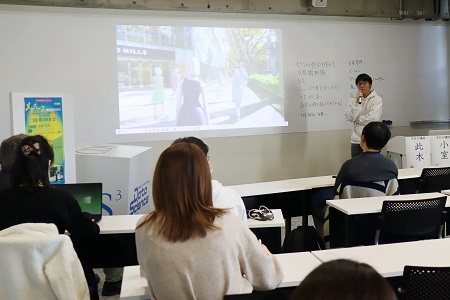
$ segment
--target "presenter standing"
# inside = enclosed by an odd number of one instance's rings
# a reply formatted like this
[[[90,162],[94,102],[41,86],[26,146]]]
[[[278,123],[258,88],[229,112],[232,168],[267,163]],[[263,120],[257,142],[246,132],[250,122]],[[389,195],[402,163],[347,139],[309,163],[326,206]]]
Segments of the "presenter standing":
[[[358,75],[355,81],[358,91],[355,97],[350,99],[345,112],[345,116],[347,120],[353,123],[353,126],[351,136],[351,157],[353,158],[359,156],[363,151],[360,145],[362,131],[365,125],[374,121],[379,121],[382,113],[382,100],[372,88],[372,78],[368,75],[363,73]]]

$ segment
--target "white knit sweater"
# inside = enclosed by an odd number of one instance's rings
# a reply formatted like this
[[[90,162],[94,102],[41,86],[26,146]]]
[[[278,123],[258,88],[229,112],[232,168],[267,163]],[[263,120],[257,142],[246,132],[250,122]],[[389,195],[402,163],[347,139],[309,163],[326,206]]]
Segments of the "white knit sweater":
[[[209,300],[222,299],[225,294],[250,293],[253,289],[260,290],[268,290],[276,288],[283,278],[282,271],[275,257],[260,245],[256,237],[242,221],[235,214],[227,213],[220,218],[216,218],[214,225],[218,226],[221,230],[209,230],[205,238],[193,238],[184,242],[170,242],[147,226],[142,227],[136,230],[136,237],[137,253],[142,275],[147,278],[151,299],[158,300],[164,300],[205,299]],[[142,222],[142,218],[138,224]]]
[[[81,264],[69,237],[58,233],[57,227],[53,224],[35,223],[23,223],[0,231],[0,268],[1,272],[0,285],[0,299],[15,300],[59,299],[70,300],[89,299],[89,291]]]

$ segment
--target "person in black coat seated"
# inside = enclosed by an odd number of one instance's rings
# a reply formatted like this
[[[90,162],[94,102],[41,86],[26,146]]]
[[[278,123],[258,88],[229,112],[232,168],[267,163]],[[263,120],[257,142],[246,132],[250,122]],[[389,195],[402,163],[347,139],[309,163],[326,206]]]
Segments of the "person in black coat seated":
[[[94,223],[89,215],[82,212],[78,202],[67,192],[53,188],[50,184],[49,177],[49,168],[54,158],[54,152],[47,140],[41,134],[24,138],[17,147],[15,160],[10,173],[12,187],[0,193],[0,230],[22,223],[52,223],[56,225],[60,234],[70,233],[75,248],[82,264],[90,291],[91,299],[99,299],[97,284],[93,271],[86,256],[86,250],[79,246],[91,238],[97,237],[99,233],[99,226]]]
[[[23,134],[17,134],[19,135],[14,135],[2,141],[0,148],[0,192],[7,189],[11,187],[10,171],[14,162],[15,157],[16,153],[16,149],[19,144],[27,135]]]

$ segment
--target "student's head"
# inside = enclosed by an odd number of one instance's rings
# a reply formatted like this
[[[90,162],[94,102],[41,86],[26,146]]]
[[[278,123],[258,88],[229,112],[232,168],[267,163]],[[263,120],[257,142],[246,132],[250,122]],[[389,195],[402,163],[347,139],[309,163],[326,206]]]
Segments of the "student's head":
[[[357,85],[358,90],[363,90],[361,91],[369,92],[372,86],[372,78],[368,75],[364,73],[358,75],[355,81],[356,87]]]
[[[291,296],[290,300],[340,300],[344,299],[349,300],[396,300],[397,298],[390,284],[375,270],[370,266],[366,264],[344,259],[340,259],[327,262],[322,264],[311,272],[294,291]]]
[[[28,135],[22,134],[17,134],[19,135],[14,135],[2,141],[1,145],[0,146],[0,170],[3,172],[10,172],[15,159],[17,147],[22,140],[22,139],[26,137]]]
[[[190,137],[185,137],[176,139],[172,144],[183,143],[191,143],[197,145],[203,152],[206,156],[208,156],[209,148],[202,140],[198,138],[193,136],[188,136]]]
[[[372,85],[372,79],[368,74],[362,73],[363,74],[359,74],[355,80],[355,84],[357,85],[362,82],[366,82],[370,85]]]
[[[157,162],[153,178],[153,184],[152,189],[155,211],[148,216],[146,220],[141,226],[147,223],[151,223],[158,228],[159,233],[170,241],[184,241],[194,237],[201,237],[205,236],[207,231],[217,229],[213,224],[215,217],[224,213],[224,210],[213,208],[212,197],[211,175],[208,162],[205,154],[199,147],[192,143],[184,142],[179,142],[172,145],[164,151],[162,153]]]
[[[209,150],[209,147],[200,139],[196,137],[190,136],[189,137],[179,138],[175,140],[172,144],[172,145],[178,143],[191,143],[197,145],[203,152],[207,157],[211,174],[213,172],[213,168],[211,164],[210,163],[208,154]]]
[[[363,129],[361,137],[361,144],[365,144],[368,149],[373,150],[381,150],[387,143],[391,137],[391,133],[389,129],[386,125],[381,122],[371,122],[366,125]],[[363,145],[362,146],[364,149]]]
[[[27,187],[36,186],[50,186],[49,177],[49,167],[54,159],[54,153],[52,148],[46,139],[40,135],[26,137],[20,142],[16,150],[16,158],[11,171],[11,177],[13,186],[17,186],[22,185]]]

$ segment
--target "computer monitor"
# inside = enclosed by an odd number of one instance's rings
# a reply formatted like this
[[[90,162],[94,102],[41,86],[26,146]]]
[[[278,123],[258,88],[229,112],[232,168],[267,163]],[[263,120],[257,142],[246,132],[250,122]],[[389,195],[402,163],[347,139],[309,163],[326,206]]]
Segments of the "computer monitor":
[[[96,221],[100,220],[102,216],[102,183],[75,183],[73,184],[60,184],[54,185],[55,188],[63,190],[69,193],[76,199],[80,206],[82,211],[91,214],[93,219]]]

